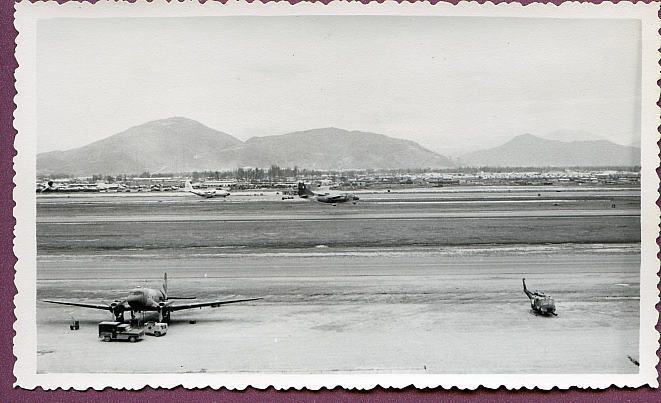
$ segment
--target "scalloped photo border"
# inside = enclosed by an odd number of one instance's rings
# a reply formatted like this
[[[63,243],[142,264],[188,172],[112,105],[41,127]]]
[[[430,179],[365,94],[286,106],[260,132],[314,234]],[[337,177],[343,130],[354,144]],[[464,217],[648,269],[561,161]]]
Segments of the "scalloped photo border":
[[[60,5],[55,2],[32,3],[25,1],[16,4],[15,26],[18,31],[16,57],[19,66],[15,73],[16,87],[14,126],[16,130],[14,168],[16,172],[13,196],[16,203],[13,213],[16,220],[14,250],[17,260],[15,268],[15,285],[18,291],[14,298],[15,310],[14,365],[15,387],[34,389],[38,387],[48,390],[59,388],[78,390],[112,388],[136,390],[149,386],[156,388],[205,388],[239,390],[247,388],[303,389],[314,390],[339,387],[350,389],[367,390],[380,386],[386,388],[434,388],[438,387],[474,390],[479,387],[516,389],[591,388],[658,386],[657,351],[659,347],[658,312],[655,307],[659,300],[657,272],[659,268],[657,240],[660,214],[657,204],[659,180],[655,170],[659,167],[658,142],[659,110],[656,103],[659,98],[659,28],[659,3],[564,3],[560,5],[535,3],[524,6],[520,4],[461,2],[456,5],[445,3],[363,3],[335,1],[326,5],[319,3],[248,3],[239,1],[225,3],[188,1],[182,2],[157,0],[152,2],[138,1],[134,3],[107,1],[88,3],[68,2]],[[544,18],[623,18],[640,20],[642,29],[641,152],[641,237],[639,374],[313,374],[227,374],[223,373],[177,374],[160,373],[142,374],[37,373],[36,295],[36,199],[34,188],[36,173],[36,23],[39,19],[65,17],[80,18],[261,15],[265,16],[297,15],[409,15]]]

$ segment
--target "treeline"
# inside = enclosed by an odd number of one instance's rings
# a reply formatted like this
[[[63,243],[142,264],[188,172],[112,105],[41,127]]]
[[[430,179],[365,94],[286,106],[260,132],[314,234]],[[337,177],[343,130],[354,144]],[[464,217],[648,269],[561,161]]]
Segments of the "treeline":
[[[327,176],[335,179],[349,178],[359,176],[389,176],[418,175],[428,173],[453,173],[474,174],[482,172],[494,173],[501,172],[547,172],[563,170],[576,171],[600,171],[607,170],[640,172],[640,166],[571,167],[464,167],[440,168],[394,169],[320,170],[283,167],[273,165],[269,168],[237,168],[232,170],[198,171],[179,173],[151,173],[147,171],[143,172],[138,175],[132,174],[109,175],[95,174],[91,176],[91,182],[104,182],[108,183],[123,182],[136,177],[151,178],[190,177],[195,181],[204,179],[254,181],[280,181],[290,178],[307,178]],[[45,178],[54,179],[74,178],[74,175],[61,174],[57,175],[40,176]]]
[[[208,179],[222,180],[225,179],[229,180],[234,179],[245,181],[281,180],[286,178],[295,177],[304,173],[308,170],[300,170],[296,167],[292,168],[282,168],[276,165],[274,165],[267,169],[261,168],[238,168],[233,170],[219,171],[196,171],[189,173],[193,180]]]

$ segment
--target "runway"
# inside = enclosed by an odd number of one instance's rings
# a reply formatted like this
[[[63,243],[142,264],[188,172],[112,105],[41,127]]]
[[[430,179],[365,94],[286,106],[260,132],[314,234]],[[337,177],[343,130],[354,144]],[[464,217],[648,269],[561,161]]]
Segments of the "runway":
[[[94,257],[73,261],[40,263],[39,298],[112,301],[134,286],[159,286],[163,270],[168,272],[170,292],[182,295],[198,295],[198,299],[260,297],[264,300],[212,309],[175,312],[169,335],[158,339],[150,337],[137,344],[99,342],[96,337],[96,323],[111,318],[107,312],[38,303],[39,371],[44,372],[222,372],[329,373],[346,372],[385,373],[576,373],[637,372],[626,356],[636,356],[638,349],[638,256],[635,248],[607,253],[596,253],[597,249],[575,253],[547,251],[532,254],[492,251],[483,251],[472,255],[411,252],[384,256],[266,256],[152,257],[146,259]],[[542,288],[556,299],[559,317],[535,317],[521,288],[521,277],[526,277],[530,288]],[[82,329],[74,333],[67,328],[71,315],[82,322]]]
[[[592,216],[611,217],[639,217],[639,210],[617,210],[613,209],[608,211],[598,210],[560,210],[556,211],[540,210],[508,211],[448,212],[444,211],[423,213],[375,214],[364,213],[360,214],[351,213],[330,215],[326,214],[284,215],[262,215],[258,216],[246,215],[195,215],[193,219],[189,216],[158,215],[140,216],[119,216],[109,217],[99,216],[53,217],[45,217],[37,219],[39,223],[54,223],[67,224],[72,223],[127,222],[178,222],[201,221],[281,221],[304,220],[320,221],[364,219],[362,220],[385,219],[410,220],[421,220],[441,218],[469,218],[478,219],[482,218],[551,217],[588,217]]]
[[[640,247],[639,199],[633,194],[609,189],[566,194],[566,204],[479,201],[479,192],[447,208],[431,202],[448,194],[425,194],[426,201],[411,202],[418,194],[377,195],[388,199],[334,207],[312,202],[260,201],[260,195],[225,201],[150,196],[86,195],[70,203],[66,198],[39,198],[37,206],[38,277],[36,298],[112,302],[137,285],[159,287],[163,272],[168,272],[170,291],[180,295],[196,295],[200,300],[263,297],[263,300],[211,309],[175,312],[169,335],[158,339],[150,337],[138,344],[98,342],[95,324],[111,317],[107,312],[37,303],[38,365],[39,372],[157,372],[401,373],[636,373],[626,355],[637,356]],[[526,277],[530,288],[544,290],[556,299],[559,317],[535,317],[521,288],[521,277]],[[81,331],[73,332],[67,328],[72,315],[82,323]]]

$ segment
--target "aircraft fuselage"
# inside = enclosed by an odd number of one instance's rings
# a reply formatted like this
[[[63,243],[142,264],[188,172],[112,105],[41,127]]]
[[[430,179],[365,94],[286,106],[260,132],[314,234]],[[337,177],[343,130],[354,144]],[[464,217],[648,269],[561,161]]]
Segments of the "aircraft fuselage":
[[[298,186],[298,193],[299,197],[306,199],[311,198],[319,202],[325,203],[329,203],[334,205],[340,203],[351,202],[355,204],[359,199],[359,197],[353,194],[349,193],[329,192],[321,193],[316,193],[311,190],[305,183],[299,181]]]
[[[199,196],[207,198],[220,197],[224,197],[229,196],[229,192],[223,190],[217,191],[219,190],[211,190],[207,191],[189,191],[192,193]]]
[[[353,202],[359,200],[359,198],[352,194],[342,194],[340,195],[320,195],[316,196],[316,200],[320,202],[327,203],[336,203]]]
[[[148,288],[135,288],[130,291],[126,300],[132,312],[154,311],[158,311],[160,304],[166,301],[166,298],[162,290]]]

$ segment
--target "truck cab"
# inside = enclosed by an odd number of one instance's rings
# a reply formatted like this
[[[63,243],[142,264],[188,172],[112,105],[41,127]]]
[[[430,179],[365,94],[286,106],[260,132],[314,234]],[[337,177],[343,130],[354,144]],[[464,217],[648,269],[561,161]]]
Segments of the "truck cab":
[[[130,342],[135,342],[143,339],[145,333],[144,330],[138,329],[134,329],[128,324],[117,322],[104,321],[104,322],[99,323],[99,338],[102,340],[107,342],[115,340],[127,340]]]

